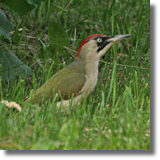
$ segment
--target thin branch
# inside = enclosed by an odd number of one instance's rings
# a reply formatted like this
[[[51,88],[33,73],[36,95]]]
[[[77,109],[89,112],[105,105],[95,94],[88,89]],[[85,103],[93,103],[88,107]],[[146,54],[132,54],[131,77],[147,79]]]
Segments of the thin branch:
[[[119,64],[115,64],[119,66],[120,66],[134,68],[139,69],[150,70],[148,68],[144,68],[135,66],[125,65]],[[100,60],[100,62],[104,63],[107,64],[105,63],[109,64],[113,64],[114,63],[103,61],[104,60]]]

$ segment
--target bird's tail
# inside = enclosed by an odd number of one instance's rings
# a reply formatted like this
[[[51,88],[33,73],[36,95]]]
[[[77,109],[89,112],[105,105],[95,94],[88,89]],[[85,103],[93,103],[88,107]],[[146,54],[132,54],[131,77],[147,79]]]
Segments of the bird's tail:
[[[2,100],[0,103],[6,104],[4,105],[9,108],[14,108],[18,110],[20,113],[21,111],[22,110],[20,105],[13,101],[10,102],[6,100]]]

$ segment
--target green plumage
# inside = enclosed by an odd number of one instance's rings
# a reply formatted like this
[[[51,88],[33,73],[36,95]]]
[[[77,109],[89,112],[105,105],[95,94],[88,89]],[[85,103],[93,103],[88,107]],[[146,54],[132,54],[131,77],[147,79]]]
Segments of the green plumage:
[[[58,93],[62,99],[63,98],[65,100],[70,99],[72,95],[73,94],[77,96],[84,85],[86,81],[85,74],[84,66],[80,59],[76,59],[75,61],[68,66],[64,68],[58,72],[45,82],[40,88],[36,90],[36,92],[32,97],[27,99],[26,102],[30,102],[34,104],[34,103],[41,104],[42,101],[51,100],[53,99],[56,93]]]

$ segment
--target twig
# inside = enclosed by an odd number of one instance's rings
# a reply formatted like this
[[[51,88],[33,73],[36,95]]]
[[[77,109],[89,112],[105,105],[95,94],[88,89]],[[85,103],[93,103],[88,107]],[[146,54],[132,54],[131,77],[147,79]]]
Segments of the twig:
[[[148,68],[144,68],[135,66],[125,65],[120,64],[116,64],[116,65],[126,67],[134,68],[138,69],[142,69],[149,70]],[[100,62],[104,63],[107,64],[105,63],[112,64],[114,63],[103,61],[104,60],[100,60]]]

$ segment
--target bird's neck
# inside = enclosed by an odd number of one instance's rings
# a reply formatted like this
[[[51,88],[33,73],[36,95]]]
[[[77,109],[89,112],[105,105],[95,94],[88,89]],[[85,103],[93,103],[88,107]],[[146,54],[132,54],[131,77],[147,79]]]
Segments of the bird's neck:
[[[96,79],[98,78],[98,69],[99,61],[98,57],[94,56],[93,57],[93,53],[89,54],[88,54],[84,56],[80,56],[79,59],[79,60],[83,62],[83,66],[85,71],[85,75],[89,78]]]
[[[80,67],[82,68],[83,67],[84,69],[86,80],[85,84],[82,89],[81,91],[85,94],[90,95],[93,91],[94,90],[98,80],[98,69],[99,59],[97,59],[97,58],[93,56],[93,53],[92,56],[88,55],[82,56],[77,59],[79,62],[83,62],[80,64],[82,64],[84,65]]]
[[[90,52],[92,53],[87,52],[89,53],[83,57],[82,58],[84,62],[85,72],[86,70],[86,75],[91,76],[95,75],[96,73],[98,76],[98,72],[99,58],[98,57],[93,54],[95,53]]]

